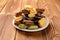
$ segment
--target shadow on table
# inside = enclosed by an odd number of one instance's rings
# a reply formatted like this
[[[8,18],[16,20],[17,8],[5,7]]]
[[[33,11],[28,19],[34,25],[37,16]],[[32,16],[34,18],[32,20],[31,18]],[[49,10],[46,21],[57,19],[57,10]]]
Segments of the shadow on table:
[[[46,33],[49,34],[52,29],[52,27],[50,23],[47,28],[41,31],[35,32],[28,32],[18,31],[20,34],[28,37],[35,38],[37,38],[44,37],[42,38],[46,37]]]

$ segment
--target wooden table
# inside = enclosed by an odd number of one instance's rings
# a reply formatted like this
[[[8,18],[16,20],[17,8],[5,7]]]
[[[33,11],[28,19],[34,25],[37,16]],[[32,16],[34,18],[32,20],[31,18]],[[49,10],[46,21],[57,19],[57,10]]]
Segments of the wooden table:
[[[60,40],[60,0],[0,0],[0,40]],[[15,13],[20,11],[20,9],[21,9],[26,5],[30,5],[36,8],[44,8],[45,10],[44,15],[49,18],[50,22],[49,26],[47,26],[49,27],[45,29],[45,30],[37,32],[31,33],[32,32],[27,33],[29,32],[23,32],[16,29],[12,24],[13,16]]]

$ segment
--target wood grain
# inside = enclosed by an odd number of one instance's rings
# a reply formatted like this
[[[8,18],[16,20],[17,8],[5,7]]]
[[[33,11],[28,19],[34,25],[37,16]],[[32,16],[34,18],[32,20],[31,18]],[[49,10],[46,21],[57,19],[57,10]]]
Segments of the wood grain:
[[[0,13],[5,6],[7,2],[7,0],[0,0]]]
[[[55,4],[55,2],[53,0],[51,0],[48,2],[48,0],[46,0],[46,2],[45,3],[49,3],[47,4],[47,7],[49,9],[49,14],[46,15],[49,15],[49,18],[50,18],[50,25],[49,26],[50,28],[47,28],[45,32],[46,32],[47,40],[59,40],[60,39],[60,36],[59,37],[57,35],[60,35],[60,33],[58,29],[59,28],[59,25],[60,23],[59,23],[59,19],[60,19],[59,13],[60,13]],[[51,2],[53,2],[51,3]],[[53,3],[53,4],[52,3]],[[49,5],[48,5],[49,4]],[[57,23],[58,23],[58,24]],[[49,29],[50,29],[50,30]],[[57,29],[57,30],[56,29]],[[49,30],[49,31],[48,31]],[[47,35],[48,34],[48,35]],[[52,35],[51,35],[52,34]]]
[[[9,0],[9,1],[5,1],[5,0],[0,1],[0,3],[2,6],[0,7],[0,11],[2,9],[2,11],[1,11],[2,15],[0,15],[0,40],[60,40],[60,29],[59,29],[60,28],[60,0]],[[14,28],[14,26],[12,24],[13,17],[15,15],[15,13],[19,12],[22,8],[24,8],[25,5],[30,5],[36,8],[42,8],[45,9],[45,11],[44,14],[49,20],[50,21],[50,24],[49,24],[48,28],[46,28],[45,30],[42,31],[39,31],[39,32],[34,32],[34,33],[31,33],[31,32],[23,32],[23,31],[21,31]],[[5,7],[2,9],[3,6]],[[6,4],[6,5],[5,4]],[[4,5],[5,5],[5,6]]]
[[[7,16],[7,18],[4,26],[2,30],[2,32],[0,36],[0,40],[14,40],[15,36],[16,29],[13,27],[12,22],[13,17],[11,16]]]
[[[1,13],[3,14],[0,16],[0,21],[2,21],[0,22],[0,40],[14,40],[15,39],[15,32],[16,32],[16,29],[13,27],[13,25],[12,25],[12,19],[13,19],[13,16],[9,16],[5,14],[8,14],[8,13],[10,11],[9,8],[11,6],[11,2],[13,2],[12,0],[8,1],[8,2]],[[9,5],[8,4],[9,3]],[[5,16],[7,16],[5,17]],[[8,6],[8,7],[7,6]],[[8,9],[7,9],[8,8]],[[10,18],[11,18],[11,19]]]
[[[5,24],[7,16],[5,15],[0,15],[0,35],[1,35],[3,27]]]

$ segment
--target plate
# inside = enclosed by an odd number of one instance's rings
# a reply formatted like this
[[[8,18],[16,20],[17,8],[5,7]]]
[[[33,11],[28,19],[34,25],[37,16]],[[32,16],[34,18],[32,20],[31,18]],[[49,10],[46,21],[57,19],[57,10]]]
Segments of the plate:
[[[14,27],[20,30],[28,32],[35,32],[43,30],[47,28],[49,24],[49,22],[48,18],[44,18],[46,19],[46,25],[44,27],[32,30],[26,29],[22,29],[17,26],[14,24],[15,20],[14,18],[12,22],[12,23]]]

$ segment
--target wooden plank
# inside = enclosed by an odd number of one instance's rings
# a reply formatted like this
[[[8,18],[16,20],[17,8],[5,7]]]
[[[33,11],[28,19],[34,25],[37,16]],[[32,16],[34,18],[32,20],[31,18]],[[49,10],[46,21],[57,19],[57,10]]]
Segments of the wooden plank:
[[[4,27],[7,17],[4,13],[5,12],[1,13],[1,12],[7,3],[7,0],[0,0],[0,36],[2,33],[2,31]]]
[[[60,30],[57,30],[60,28],[59,25],[60,23],[59,22],[60,18],[59,13],[60,13],[53,1],[51,0],[47,1],[49,0],[45,0],[45,3],[47,3],[47,5],[46,9],[48,10],[48,14],[47,14],[46,14],[50,20],[50,24],[46,30],[45,31],[47,39],[48,40],[60,40],[60,31],[59,33]],[[47,13],[47,11],[45,12]]]
[[[16,36],[16,40],[43,40],[41,32],[37,32],[33,33],[20,31],[17,31]],[[37,5],[35,1],[36,0],[24,0],[26,1],[22,1],[22,8],[26,5],[31,5],[36,8],[36,4]],[[29,2],[29,3],[28,4],[28,2]]]
[[[6,15],[0,15],[0,35],[1,35],[3,28],[3,27],[5,24],[7,17]]]
[[[49,12],[47,9],[47,3],[46,5],[45,0],[38,0],[37,6],[39,7],[37,8],[44,9],[45,9],[45,12],[43,14],[47,17],[49,16],[47,15]],[[42,33],[42,36],[43,40],[47,40],[46,34],[44,29],[41,33]],[[47,12],[47,13],[46,14],[46,12]]]
[[[59,12],[60,13],[55,4],[54,5],[54,1],[50,0],[49,1],[47,0],[44,1],[44,0],[41,1],[41,0],[40,1],[41,4],[37,5],[41,8],[45,8],[45,14],[50,20],[50,24],[47,29],[46,28],[44,32],[45,34],[47,39],[45,40],[59,40],[60,38],[60,32],[59,27],[60,29],[59,25],[60,23],[59,22],[60,18],[59,14],[60,16]],[[45,2],[45,6],[44,4]],[[41,3],[42,2],[44,3]],[[44,36],[44,35],[43,34],[43,36]]]
[[[12,24],[13,17],[11,16],[7,16],[7,20],[2,31],[3,31],[0,36],[0,40],[14,40],[15,36],[15,34],[16,30]]]
[[[8,18],[6,19],[8,19],[5,24],[1,34],[0,36],[0,40],[15,40],[15,33],[16,31],[14,27],[13,27],[11,23],[13,18],[9,17],[9,15],[7,16]],[[9,0],[8,2],[1,13],[5,13],[6,15],[10,13],[11,15],[13,11],[16,11],[14,10],[18,7],[17,6],[22,6],[18,3],[21,1],[13,0]],[[20,5],[18,5],[18,4],[19,4]],[[20,8],[21,7],[19,7],[19,8]],[[19,11],[19,10],[18,9],[18,11]],[[11,18],[11,19],[10,20],[10,18]],[[8,24],[7,25],[7,23],[8,23]],[[8,25],[9,25],[9,26],[8,27]],[[8,28],[9,28],[9,29],[8,30]],[[11,34],[12,34],[12,35],[11,36]],[[8,37],[8,35],[9,35],[9,36]]]
[[[9,0],[5,7],[4,7],[3,11],[1,13],[3,13],[3,15],[5,15],[5,16],[0,17],[1,19],[0,21],[1,21],[1,27],[0,27],[0,40],[14,40],[15,39],[15,32],[16,32],[16,29],[13,27],[13,25],[12,25],[12,19],[14,18],[12,16],[7,15],[10,12],[11,13],[10,8],[11,8],[13,2],[14,3],[14,1],[13,0]],[[6,17],[5,17],[6,16]]]
[[[8,15],[13,15],[17,12],[19,12],[22,5],[18,3],[21,1],[19,0],[9,0],[5,7],[4,8],[2,12],[2,13],[5,12],[7,16]],[[21,5],[21,6],[20,7],[20,5]]]
[[[26,38],[27,36],[25,35],[25,32],[22,32],[17,30],[16,37],[15,40],[27,40]],[[21,5],[21,10],[24,7],[24,5],[26,5],[26,1],[20,0],[21,3],[20,4]],[[29,39],[28,40],[29,40]]]
[[[3,13],[2,11],[7,3],[9,1],[5,0],[0,0],[0,36],[1,34],[3,29],[6,21],[7,19],[7,14],[6,16],[4,11]]]
[[[0,36],[1,34],[3,29],[6,21],[7,20],[7,16],[4,11],[3,13],[2,11],[4,9],[2,9],[0,15]],[[1,8],[4,6],[5,7],[4,5],[6,5],[8,1],[6,0],[0,0],[0,4]]]

